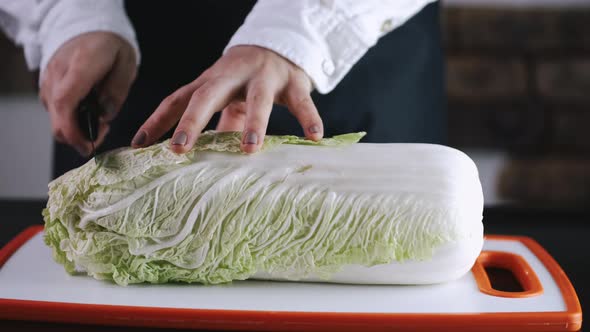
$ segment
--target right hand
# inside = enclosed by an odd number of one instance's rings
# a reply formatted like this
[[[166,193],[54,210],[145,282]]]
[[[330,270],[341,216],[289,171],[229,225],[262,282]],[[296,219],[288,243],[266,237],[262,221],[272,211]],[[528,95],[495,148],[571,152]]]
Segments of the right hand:
[[[50,117],[53,136],[59,142],[67,144],[75,148],[82,156],[88,156],[91,151],[91,142],[86,139],[78,126],[76,110],[79,103],[90,91],[94,87],[98,88],[99,99],[105,110],[100,119],[99,130],[95,143],[98,147],[103,141],[109,129],[109,122],[113,120],[120,109],[128,94],[131,85],[136,77],[137,69],[134,48],[127,42],[113,33],[105,32],[90,32],[72,38],[60,47],[51,58],[42,76],[40,87],[40,97]]]

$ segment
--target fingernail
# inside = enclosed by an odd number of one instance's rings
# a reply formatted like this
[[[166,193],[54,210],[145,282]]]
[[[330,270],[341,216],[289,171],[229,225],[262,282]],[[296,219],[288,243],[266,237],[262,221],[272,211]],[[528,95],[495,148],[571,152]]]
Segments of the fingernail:
[[[172,141],[172,145],[185,145],[187,141],[187,135],[184,131],[180,131],[175,134]]]
[[[309,132],[313,134],[321,132],[320,131],[320,127],[316,125],[312,125],[309,129],[308,128]]]
[[[249,132],[245,135],[244,140],[244,144],[252,144],[256,145],[258,142],[258,135],[254,132]]]
[[[145,143],[147,137],[147,133],[144,131],[142,130],[138,132],[137,133],[133,139],[132,141],[132,145],[141,146]]]

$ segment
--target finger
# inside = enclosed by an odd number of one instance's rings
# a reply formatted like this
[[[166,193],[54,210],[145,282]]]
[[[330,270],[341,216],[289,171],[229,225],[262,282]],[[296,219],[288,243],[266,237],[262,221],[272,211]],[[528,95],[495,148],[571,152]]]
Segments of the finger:
[[[323,137],[323,123],[321,118],[307,88],[302,84],[296,82],[289,85],[286,92],[287,96],[287,105],[290,112],[295,116],[302,127],[306,138],[316,141]]]
[[[79,103],[90,91],[93,86],[102,80],[112,67],[114,61],[113,57],[108,57],[104,56],[98,57],[93,57],[81,51],[73,58],[71,64],[67,69],[62,79],[53,82],[54,87],[48,104],[52,104],[57,112],[73,112]]]
[[[135,148],[144,147],[152,144],[156,141],[176,124],[187,107],[190,100],[191,96],[196,89],[202,85],[202,80],[198,79],[182,87],[164,99],[152,114],[140,128],[134,137],[131,144]]]
[[[78,125],[78,121],[77,119],[78,115],[76,112],[72,111],[66,113],[57,111],[53,105],[49,105],[49,113],[53,119],[53,124],[54,136],[59,137],[65,143],[72,146],[74,148],[83,156],[87,156],[91,149],[91,142],[86,139]]]
[[[101,117],[102,122],[111,122],[116,116],[128,95],[131,86],[136,76],[137,68],[136,70],[135,58],[133,54],[130,55],[126,54],[118,56],[111,70],[104,79],[100,89],[101,93],[101,104],[103,105],[105,112]]]
[[[85,140],[85,138],[78,137],[76,131],[72,132],[68,123],[72,121],[55,112],[49,112],[50,116],[53,136],[57,142],[70,145],[78,151],[82,156],[88,156],[91,150],[92,144],[87,142],[80,142],[80,140]],[[111,127],[106,123],[100,122],[98,130],[98,137],[96,138],[94,143],[96,147],[100,146],[103,142]]]
[[[275,90],[271,83],[260,80],[252,82],[248,90],[246,102],[246,116],[243,131],[241,149],[247,153],[253,153],[259,150],[263,143],[268,123],[274,100]]]
[[[67,144],[77,150],[80,155],[87,157],[91,151],[91,143],[85,140],[85,139],[81,134],[77,127],[77,123],[75,119],[75,114],[71,113],[64,114],[62,113],[58,113],[50,109],[49,111],[53,134],[59,142]]]
[[[193,146],[202,130],[203,130],[215,112],[219,111],[228,105],[231,101],[237,87],[236,82],[225,79],[212,79],[205,83],[193,93],[190,101],[176,129],[171,141],[171,149],[177,153],[184,153],[190,150]]]
[[[98,135],[98,136],[95,141],[95,148],[97,148],[101,145],[102,145],[104,141],[110,130],[110,126],[109,124],[105,122],[101,122],[99,126]]]
[[[84,155],[87,153],[84,144],[70,144],[63,131],[64,121],[68,121],[64,118],[63,113],[58,114],[56,104],[53,100],[54,91],[58,85],[59,80],[62,79],[65,72],[65,68],[62,68],[55,65],[48,65],[44,74],[44,78],[41,82],[39,95],[45,109],[49,115],[53,137],[57,142],[70,145],[77,150],[79,154]],[[57,60],[53,60],[51,63],[55,62]]]
[[[244,127],[246,116],[246,102],[234,102],[229,105],[222,111],[221,116],[216,129],[218,131],[241,131]]]
[[[60,143],[65,143],[65,139],[62,132],[61,133],[61,129],[57,129],[53,131],[52,132],[53,136],[56,141]]]
[[[39,96],[45,110],[48,111],[48,104],[53,94],[53,89],[56,85],[63,77],[66,71],[66,66],[62,64],[59,57],[54,57],[47,65],[42,75],[40,83]]]
[[[53,81],[58,81],[62,79],[67,71],[68,67],[68,62],[63,59],[65,58],[58,56],[52,56],[45,69],[41,74],[41,86],[46,83],[49,83]]]

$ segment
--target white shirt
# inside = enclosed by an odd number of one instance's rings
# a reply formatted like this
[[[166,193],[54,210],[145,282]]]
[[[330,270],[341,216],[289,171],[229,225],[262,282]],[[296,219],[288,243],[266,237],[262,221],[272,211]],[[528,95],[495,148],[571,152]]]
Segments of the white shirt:
[[[247,17],[245,21],[231,39],[225,50],[235,45],[257,45],[274,51],[302,68],[312,79],[315,89],[322,93],[328,93],[337,85],[351,68],[382,36],[401,25],[418,12],[427,4],[437,0],[259,0]],[[51,57],[62,44],[80,34],[93,31],[107,31],[117,34],[133,46],[139,63],[140,53],[134,30],[124,10],[122,0],[0,0],[0,26],[10,38],[23,47],[29,69],[40,69],[41,75]]]

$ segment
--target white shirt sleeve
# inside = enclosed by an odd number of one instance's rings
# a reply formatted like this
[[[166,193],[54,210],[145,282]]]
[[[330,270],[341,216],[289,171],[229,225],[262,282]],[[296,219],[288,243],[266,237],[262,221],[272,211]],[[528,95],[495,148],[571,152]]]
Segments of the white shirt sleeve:
[[[290,60],[305,71],[311,78],[315,88],[321,93],[328,93],[339,83],[357,61],[385,34],[401,25],[418,12],[427,4],[437,0],[264,0],[259,0],[247,17],[244,23],[232,37],[224,52],[232,46],[241,45],[257,45],[271,50]]]
[[[42,73],[53,54],[68,40],[83,33],[95,31],[105,31],[114,33],[129,42],[135,50],[137,63],[140,61],[139,49],[134,30],[125,12],[122,0],[4,0],[0,0],[0,26],[15,43],[23,47],[27,64],[30,70],[39,69]]]

